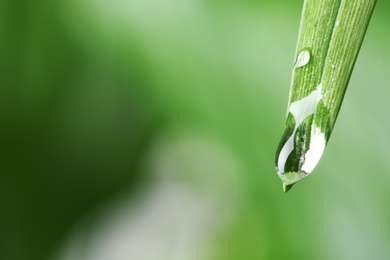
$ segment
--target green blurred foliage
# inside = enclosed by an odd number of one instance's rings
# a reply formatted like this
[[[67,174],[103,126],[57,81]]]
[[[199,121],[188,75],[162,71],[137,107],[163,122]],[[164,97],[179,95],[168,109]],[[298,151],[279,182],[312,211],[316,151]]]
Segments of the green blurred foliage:
[[[239,165],[239,179],[228,186],[239,191],[240,197],[233,219],[217,232],[215,240],[208,248],[207,259],[389,259],[390,234],[388,194],[390,141],[388,134],[390,127],[387,112],[390,61],[389,3],[384,1],[378,3],[364,43],[333,135],[323,158],[313,175],[298,185],[288,194],[283,194],[280,182],[274,170],[274,153],[282,133],[302,1],[278,1],[126,0],[100,1],[96,0],[30,1],[3,0],[0,4],[0,143],[2,152],[0,163],[0,260],[51,259],[79,220],[125,193],[133,194],[159,180],[144,170],[150,149],[166,135],[175,140],[185,133],[194,133],[223,144]],[[183,164],[178,176],[197,186],[196,168],[206,162],[195,157],[192,164]],[[212,189],[222,189],[226,176],[210,171]],[[222,155],[205,167],[218,171],[225,163]],[[217,149],[207,154],[207,145],[194,155],[206,154],[209,159],[221,152]]]

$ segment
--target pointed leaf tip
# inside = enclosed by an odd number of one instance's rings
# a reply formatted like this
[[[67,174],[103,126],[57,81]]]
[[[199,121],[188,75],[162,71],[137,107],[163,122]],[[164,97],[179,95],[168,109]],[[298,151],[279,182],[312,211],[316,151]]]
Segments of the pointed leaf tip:
[[[294,184],[283,184],[283,191],[286,193],[292,188]]]

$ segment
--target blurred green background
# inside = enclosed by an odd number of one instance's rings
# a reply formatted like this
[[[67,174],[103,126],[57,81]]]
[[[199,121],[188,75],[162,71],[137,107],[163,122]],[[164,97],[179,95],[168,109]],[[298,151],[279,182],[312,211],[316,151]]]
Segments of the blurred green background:
[[[120,260],[155,260],[318,259],[390,259],[390,208],[389,197],[390,167],[390,122],[388,114],[390,57],[390,2],[379,0],[362,47],[337,124],[325,153],[314,173],[285,195],[274,168],[274,153],[282,134],[300,16],[303,1],[220,0],[68,0],[44,1],[2,0],[0,4],[0,213],[0,259],[9,260]]]

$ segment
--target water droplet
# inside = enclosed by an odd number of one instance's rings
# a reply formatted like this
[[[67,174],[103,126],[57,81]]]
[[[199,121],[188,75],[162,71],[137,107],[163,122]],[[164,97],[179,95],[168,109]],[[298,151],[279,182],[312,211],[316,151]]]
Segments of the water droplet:
[[[308,64],[310,60],[310,53],[309,49],[304,49],[298,54],[296,62],[296,68],[302,67]]]
[[[308,117],[315,113],[317,105],[322,98],[322,84],[319,84],[316,90],[313,91],[307,96],[298,101],[294,101],[289,107],[289,111],[295,120],[295,124],[293,132],[280,151],[278,157],[277,165],[278,173],[283,174],[290,169],[284,169],[288,158],[295,148],[294,145],[294,141],[297,130],[301,123],[305,121]]]

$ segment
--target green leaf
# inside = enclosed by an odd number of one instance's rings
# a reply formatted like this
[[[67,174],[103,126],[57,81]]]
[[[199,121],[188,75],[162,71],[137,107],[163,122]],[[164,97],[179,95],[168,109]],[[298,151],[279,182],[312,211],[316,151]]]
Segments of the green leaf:
[[[313,171],[321,157],[331,134],[339,112],[350,77],[375,5],[376,0],[306,0],[304,3],[291,86],[284,134],[278,147],[275,160],[277,172],[284,185],[284,191],[288,191],[293,184],[303,179]]]

